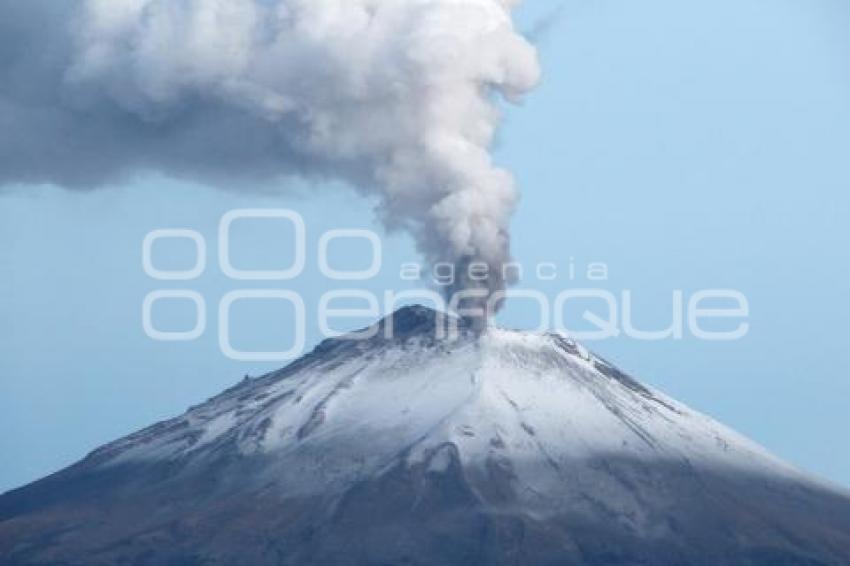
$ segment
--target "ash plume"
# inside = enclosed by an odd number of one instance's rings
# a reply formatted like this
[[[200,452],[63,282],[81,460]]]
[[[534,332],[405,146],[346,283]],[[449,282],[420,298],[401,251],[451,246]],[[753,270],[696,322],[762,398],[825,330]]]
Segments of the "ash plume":
[[[501,265],[509,259],[509,220],[518,195],[511,175],[493,164],[489,149],[500,121],[499,99],[515,101],[534,86],[540,74],[535,49],[515,30],[511,17],[514,0],[27,0],[0,0],[0,131],[0,184],[53,184],[76,190],[114,184],[147,170],[242,190],[254,184],[271,182],[285,190],[288,177],[343,181],[377,198],[379,216],[388,228],[409,230],[423,256],[432,263],[450,261],[462,267],[477,261],[491,266],[489,281],[460,280],[459,287],[482,287],[491,292],[504,288]]]

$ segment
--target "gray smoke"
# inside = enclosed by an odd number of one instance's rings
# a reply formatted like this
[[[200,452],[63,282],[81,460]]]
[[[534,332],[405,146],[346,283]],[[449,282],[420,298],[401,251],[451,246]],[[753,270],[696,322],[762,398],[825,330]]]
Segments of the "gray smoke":
[[[511,19],[512,0],[0,0],[0,183],[48,183],[74,189],[96,188],[148,170],[236,188],[272,181],[285,188],[287,176],[341,180],[378,197],[380,216],[389,228],[410,230],[421,253],[431,262],[485,263],[492,267],[489,282],[462,281],[460,286],[483,286],[492,291],[504,288],[500,266],[509,259],[509,221],[517,197],[512,175],[493,165],[489,149],[500,121],[499,98],[515,101],[537,83],[539,71],[535,50],[515,29]]]

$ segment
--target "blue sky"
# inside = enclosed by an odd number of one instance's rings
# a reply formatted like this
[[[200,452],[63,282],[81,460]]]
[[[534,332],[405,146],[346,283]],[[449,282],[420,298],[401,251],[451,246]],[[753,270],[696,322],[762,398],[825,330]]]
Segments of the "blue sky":
[[[509,109],[496,151],[497,160],[515,173],[524,194],[513,224],[515,257],[525,264],[606,262],[611,272],[605,286],[615,292],[630,288],[636,298],[636,318],[644,327],[664,326],[673,289],[736,288],[747,294],[752,312],[748,337],[737,342],[713,343],[696,340],[641,342],[622,338],[589,345],[629,372],[744,433],[795,464],[846,486],[850,485],[850,454],[846,445],[850,383],[846,373],[850,190],[850,38],[850,5],[842,1],[743,0],[702,2],[605,0],[553,2],[529,0],[519,16],[524,29],[536,29],[544,70],[544,83],[521,107]],[[207,296],[212,320],[219,297],[238,286],[217,272],[214,243],[219,217],[234,207],[286,207],[300,212],[308,227],[307,271],[287,287],[305,294],[309,309],[332,284],[317,272],[315,247],[321,232],[337,227],[377,229],[369,203],[343,187],[305,187],[282,195],[231,193],[150,175],[119,187],[82,194],[46,187],[13,188],[0,197],[0,337],[0,491],[23,484],[77,460],[95,446],[182,411],[248,374],[255,375],[278,365],[232,361],[220,354],[213,326],[196,342],[167,344],[147,339],[141,327],[141,303],[153,289],[191,287]],[[187,283],[156,282],[141,267],[141,242],[150,229],[181,227],[199,230],[210,242],[209,267],[201,279]],[[239,311],[236,340],[251,347],[270,348],[289,339],[285,313],[266,306]],[[268,244],[288,237],[274,226],[255,226],[234,233],[234,254],[250,267],[285,262],[287,251]],[[408,239],[396,233],[385,240],[383,272],[365,286],[376,291],[411,286],[398,280],[397,265],[417,258]],[[175,242],[157,249],[157,261],[165,267],[186,265],[190,250]],[[500,322],[518,328],[535,324],[525,304],[509,305]],[[526,285],[551,294],[568,286],[586,286],[586,280],[529,281]],[[156,320],[165,327],[191,326],[190,313],[176,307]],[[308,343],[318,338],[313,326]]]

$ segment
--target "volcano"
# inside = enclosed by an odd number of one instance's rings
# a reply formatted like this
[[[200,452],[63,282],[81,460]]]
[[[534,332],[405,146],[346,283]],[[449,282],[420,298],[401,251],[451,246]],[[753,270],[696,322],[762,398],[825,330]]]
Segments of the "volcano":
[[[237,385],[183,414],[97,449],[75,465],[32,484],[0,496],[0,564],[29,564],[445,565],[850,565],[850,494],[809,477],[723,425],[642,384],[563,335],[490,329],[480,334],[456,319],[460,332],[450,338],[439,337],[440,314],[423,307],[406,307],[377,323],[370,339],[331,338],[286,368]]]

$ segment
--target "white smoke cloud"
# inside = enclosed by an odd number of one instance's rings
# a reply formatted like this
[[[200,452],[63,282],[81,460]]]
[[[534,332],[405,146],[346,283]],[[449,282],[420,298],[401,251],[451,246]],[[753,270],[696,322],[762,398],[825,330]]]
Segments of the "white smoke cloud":
[[[378,197],[381,217],[389,227],[409,230],[428,261],[483,262],[495,267],[488,288],[501,289],[500,265],[509,258],[509,220],[517,198],[512,175],[494,165],[489,150],[500,121],[498,98],[516,100],[534,86],[540,73],[534,48],[512,27],[512,0],[57,0],[0,1],[0,68],[0,126],[18,137],[0,140],[0,182],[48,182],[72,188],[96,187],[148,169],[220,184],[281,180],[290,175],[339,179]]]

